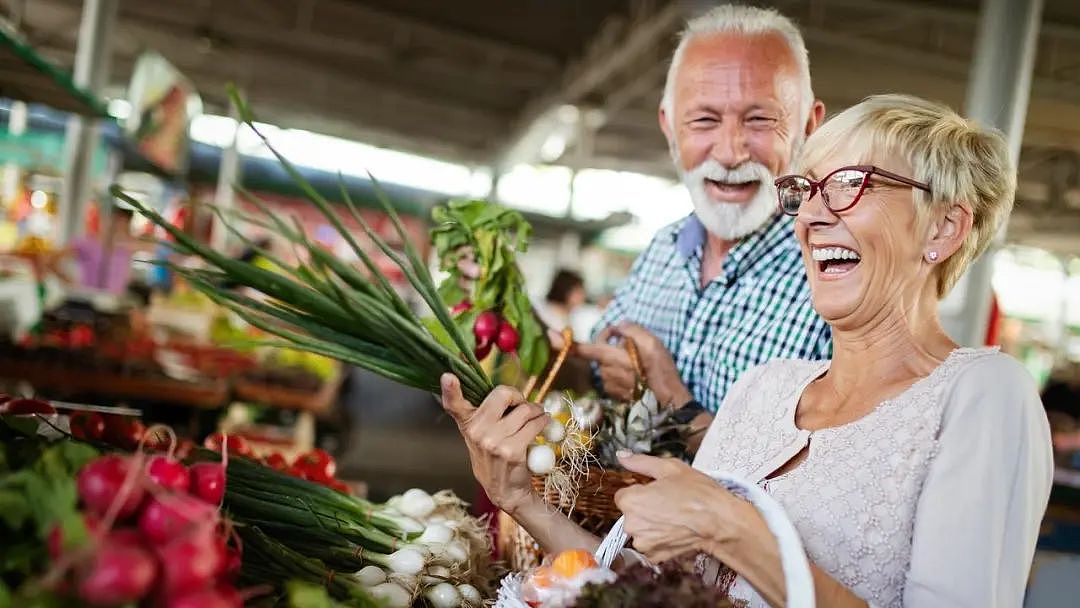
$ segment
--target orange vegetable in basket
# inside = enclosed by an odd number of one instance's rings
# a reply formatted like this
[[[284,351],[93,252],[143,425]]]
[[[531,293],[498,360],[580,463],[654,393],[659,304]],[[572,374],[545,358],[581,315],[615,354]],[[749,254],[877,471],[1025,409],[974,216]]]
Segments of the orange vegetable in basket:
[[[591,553],[585,550],[580,549],[565,551],[559,554],[552,563],[551,568],[553,572],[556,576],[568,579],[573,578],[585,571],[589,569],[597,567],[597,563]]]
[[[555,577],[551,567],[547,566],[540,566],[533,572],[528,581],[531,586],[537,589],[542,589],[551,587],[553,585]]]

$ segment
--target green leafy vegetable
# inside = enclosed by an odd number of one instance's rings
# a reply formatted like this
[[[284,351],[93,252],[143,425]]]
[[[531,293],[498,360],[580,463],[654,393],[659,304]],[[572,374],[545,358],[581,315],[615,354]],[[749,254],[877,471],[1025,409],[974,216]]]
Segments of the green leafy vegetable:
[[[439,292],[452,308],[461,310],[467,302],[468,308],[455,315],[454,319],[461,332],[476,346],[472,331],[477,315],[481,312],[491,310],[496,312],[517,331],[520,340],[516,350],[523,370],[532,376],[542,372],[548,361],[550,350],[542,325],[536,317],[524,287],[524,278],[516,262],[516,254],[526,251],[532,228],[519,212],[491,202],[480,200],[456,200],[433,210],[432,217],[435,225],[431,232],[432,241],[440,260],[440,268],[450,274],[439,287]],[[463,275],[460,263],[464,257],[479,266],[479,276],[472,277]]]

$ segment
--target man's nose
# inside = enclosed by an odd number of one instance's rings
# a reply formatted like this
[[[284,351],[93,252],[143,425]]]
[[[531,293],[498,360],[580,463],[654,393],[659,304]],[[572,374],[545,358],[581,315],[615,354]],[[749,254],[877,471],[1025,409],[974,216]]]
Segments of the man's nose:
[[[717,139],[712,146],[711,157],[726,168],[734,168],[739,166],[750,159],[750,150],[741,123],[734,121],[726,121],[721,126]]]

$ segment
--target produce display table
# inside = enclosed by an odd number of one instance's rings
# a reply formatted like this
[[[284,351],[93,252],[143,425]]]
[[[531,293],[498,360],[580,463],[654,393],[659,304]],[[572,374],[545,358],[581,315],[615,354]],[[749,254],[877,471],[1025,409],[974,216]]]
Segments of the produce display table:
[[[334,375],[329,379],[315,392],[262,382],[238,376],[233,382],[233,394],[235,399],[283,409],[296,409],[317,415],[329,413],[335,405],[337,396],[345,377],[343,368],[339,365]]]
[[[68,395],[94,395],[116,399],[147,400],[197,408],[210,409],[221,408],[227,404],[230,396],[230,389],[227,382],[223,379],[194,382],[181,381],[161,376],[144,376],[124,374],[89,368],[79,368],[47,362],[28,361],[6,356],[0,358],[0,377],[11,380],[22,380],[28,382],[36,388],[53,394]]]

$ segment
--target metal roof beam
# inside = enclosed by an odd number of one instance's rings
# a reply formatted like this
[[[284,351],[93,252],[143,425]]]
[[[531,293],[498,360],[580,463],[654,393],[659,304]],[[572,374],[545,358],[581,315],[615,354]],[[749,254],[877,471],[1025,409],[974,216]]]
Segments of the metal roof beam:
[[[613,77],[639,63],[642,57],[654,53],[657,46],[663,46],[686,16],[686,7],[680,2],[671,2],[648,14],[640,14],[621,35],[613,35],[614,26],[603,28],[580,59],[567,68],[555,89],[539,97],[525,107],[506,142],[499,151],[493,162],[500,169],[506,169],[517,163],[533,160],[552,126],[553,116],[561,106],[580,102],[584,97],[600,88]]]

